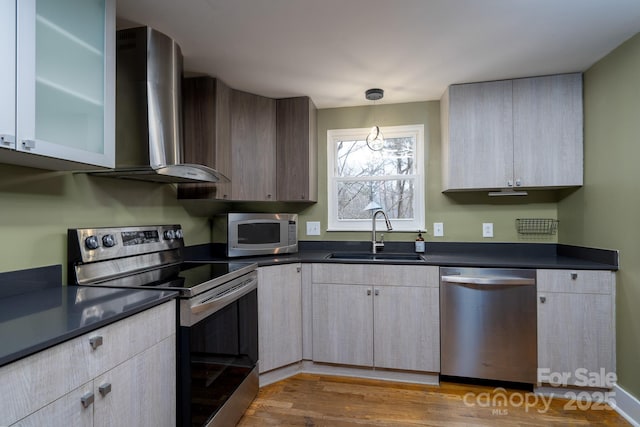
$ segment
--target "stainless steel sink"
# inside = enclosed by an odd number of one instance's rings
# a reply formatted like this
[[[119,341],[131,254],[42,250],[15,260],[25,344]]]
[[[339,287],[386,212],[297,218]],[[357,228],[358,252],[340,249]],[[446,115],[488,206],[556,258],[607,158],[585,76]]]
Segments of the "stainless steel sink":
[[[422,255],[414,253],[377,253],[375,254],[367,252],[335,252],[326,256],[325,259],[346,260],[356,260],[379,261],[424,261],[425,259]]]

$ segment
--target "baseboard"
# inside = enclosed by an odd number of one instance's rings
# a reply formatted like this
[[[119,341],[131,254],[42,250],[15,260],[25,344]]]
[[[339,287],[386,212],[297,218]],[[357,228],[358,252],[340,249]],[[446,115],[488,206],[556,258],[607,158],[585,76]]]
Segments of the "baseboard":
[[[636,427],[640,427],[640,401],[638,399],[616,384],[613,389],[615,393],[615,403],[614,408],[617,412],[634,426]]]
[[[315,363],[307,360],[300,362],[260,374],[260,387],[274,383],[293,376],[299,373],[305,373],[325,375],[341,376],[388,381],[402,382],[420,384],[435,385],[439,385],[439,374],[433,373],[411,372],[347,366]]]

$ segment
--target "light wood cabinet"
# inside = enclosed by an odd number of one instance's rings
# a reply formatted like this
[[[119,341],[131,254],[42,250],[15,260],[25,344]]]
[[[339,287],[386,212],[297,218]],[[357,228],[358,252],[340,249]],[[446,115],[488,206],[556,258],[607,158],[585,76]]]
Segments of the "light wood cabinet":
[[[356,264],[314,264],[312,272],[313,339],[312,353],[314,361],[319,362],[432,372],[439,372],[439,289],[438,268],[431,266],[411,266]]]
[[[174,425],[176,404],[175,383],[176,308],[173,300],[161,305],[0,368],[0,394],[5,397],[0,401],[0,425],[36,426],[40,425],[61,426],[112,425]],[[89,343],[97,337],[103,342],[94,349]],[[92,395],[92,400],[83,407],[81,399]],[[99,388],[111,384],[111,391],[101,393]],[[115,422],[113,417],[118,417],[122,422]],[[98,419],[104,416],[109,419]]]
[[[278,201],[317,201],[317,112],[312,100],[308,97],[276,99],[276,135],[277,197]]]
[[[9,61],[0,72],[0,94],[3,101],[0,110],[0,161],[45,169],[93,169],[97,166],[115,167],[115,1],[87,2],[81,0],[61,1],[28,0],[14,1],[6,0],[0,4],[0,52],[5,60]]]
[[[615,372],[615,274],[609,271],[589,271],[537,270],[538,317],[538,368],[550,373],[569,373],[568,385],[582,385],[580,377],[576,377],[576,370],[581,369],[600,374],[602,368],[606,373]]]
[[[260,373],[270,371],[302,360],[302,306],[301,283],[301,264],[287,264],[286,265],[262,267],[258,268],[258,308]]]
[[[484,190],[506,188],[539,188],[581,186],[583,181],[583,133],[582,74],[577,73],[530,78],[455,85],[450,86],[441,99],[441,109],[443,152],[443,191],[470,190]]]

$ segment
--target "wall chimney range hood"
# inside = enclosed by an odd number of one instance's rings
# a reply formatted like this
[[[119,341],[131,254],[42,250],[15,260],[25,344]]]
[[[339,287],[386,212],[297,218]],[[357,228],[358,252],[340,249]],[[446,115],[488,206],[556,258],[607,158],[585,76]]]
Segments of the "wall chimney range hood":
[[[116,169],[100,171],[91,171],[90,175],[141,180],[165,183],[205,183],[230,182],[223,174],[207,166],[183,163],[182,104],[181,94],[182,74],[182,56],[180,48],[176,42],[167,36],[149,27],[139,27],[117,31],[116,40]]]

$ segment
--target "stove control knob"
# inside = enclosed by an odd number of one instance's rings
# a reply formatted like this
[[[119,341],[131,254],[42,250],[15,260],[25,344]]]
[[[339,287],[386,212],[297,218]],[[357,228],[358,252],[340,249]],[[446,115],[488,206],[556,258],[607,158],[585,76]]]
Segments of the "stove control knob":
[[[116,240],[113,234],[107,234],[102,237],[102,242],[105,247],[112,247],[116,245]]]
[[[176,238],[180,238],[179,239],[183,238],[183,231],[181,229],[177,229],[175,232],[175,233]]]
[[[176,238],[176,234],[174,230],[166,230],[164,233],[164,238],[167,240],[171,240]]]
[[[85,245],[89,250],[93,250],[98,248],[99,246],[99,241],[97,237],[98,236],[93,235],[88,237],[85,240]]]

